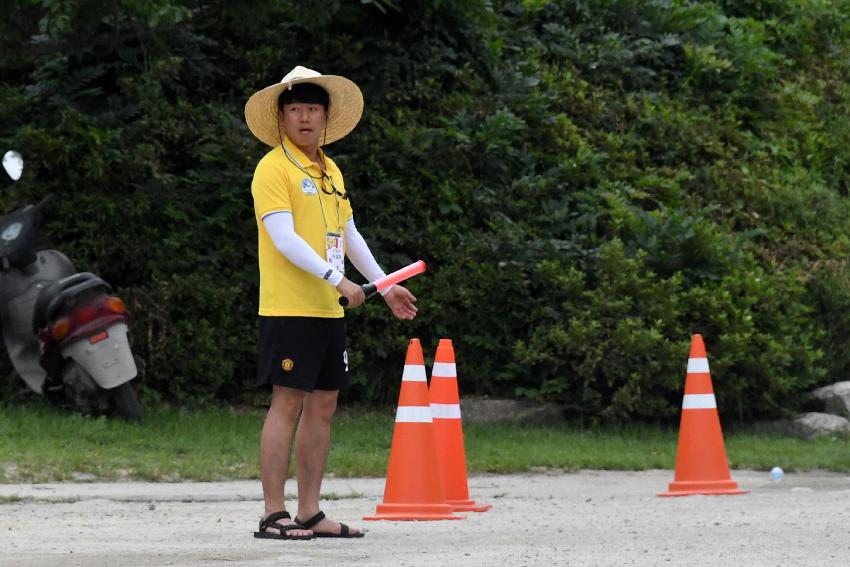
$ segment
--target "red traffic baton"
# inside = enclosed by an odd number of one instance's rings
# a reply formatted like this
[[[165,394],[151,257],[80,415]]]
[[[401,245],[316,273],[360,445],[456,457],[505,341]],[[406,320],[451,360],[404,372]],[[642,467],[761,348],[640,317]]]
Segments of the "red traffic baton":
[[[372,282],[362,285],[361,287],[367,299],[376,293],[396,284],[406,280],[425,271],[427,266],[424,261],[420,260],[389,274]],[[342,295],[339,299],[339,304],[344,307],[348,305],[348,298]]]

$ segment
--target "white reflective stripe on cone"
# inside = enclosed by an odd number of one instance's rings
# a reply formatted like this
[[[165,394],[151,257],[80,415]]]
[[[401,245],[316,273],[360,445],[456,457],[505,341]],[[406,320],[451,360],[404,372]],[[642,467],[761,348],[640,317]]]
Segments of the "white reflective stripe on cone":
[[[421,382],[427,382],[425,367],[421,365],[405,365],[403,372],[402,381]]]
[[[427,406],[399,406],[397,409],[396,422],[411,423],[431,423],[432,421],[430,408]]]
[[[707,358],[689,358],[688,362],[687,371],[689,373],[709,373],[709,366]]]
[[[449,377],[456,378],[456,363],[435,362],[433,366],[432,373],[432,377],[436,376],[441,377]]]
[[[440,404],[430,403],[432,418],[453,419],[460,419],[461,415],[460,404]]]
[[[689,395],[684,395],[682,409],[709,409],[716,408],[716,400],[714,394],[691,394]]]

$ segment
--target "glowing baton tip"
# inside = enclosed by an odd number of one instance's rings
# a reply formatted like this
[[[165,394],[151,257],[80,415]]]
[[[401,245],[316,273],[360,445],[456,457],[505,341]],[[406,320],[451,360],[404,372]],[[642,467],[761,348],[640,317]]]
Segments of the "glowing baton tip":
[[[367,298],[379,291],[381,291],[395,284],[399,283],[425,271],[427,266],[424,261],[420,260],[405,267],[365,285],[361,286]],[[339,298],[340,305],[344,306],[348,306],[348,299],[344,296]]]

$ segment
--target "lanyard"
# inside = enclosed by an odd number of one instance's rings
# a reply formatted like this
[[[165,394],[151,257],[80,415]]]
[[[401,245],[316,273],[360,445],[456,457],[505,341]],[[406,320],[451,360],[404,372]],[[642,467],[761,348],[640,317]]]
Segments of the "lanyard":
[[[285,153],[286,157],[302,172],[313,180],[320,180],[320,192],[325,192],[324,187],[325,178],[329,179],[334,197],[336,206],[337,228],[337,234],[342,234],[342,228],[340,223],[339,200],[338,193],[333,183],[333,179],[327,173],[322,162],[319,167],[322,171],[322,175],[318,177],[314,176],[298,162],[297,158],[291,154],[285,146],[281,143],[281,147]],[[319,202],[324,225],[325,225],[326,233],[330,233],[322,201],[321,193],[317,193],[317,197]]]

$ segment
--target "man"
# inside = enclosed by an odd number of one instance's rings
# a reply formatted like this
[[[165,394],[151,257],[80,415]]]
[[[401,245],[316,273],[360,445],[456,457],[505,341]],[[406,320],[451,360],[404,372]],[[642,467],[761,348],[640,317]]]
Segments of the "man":
[[[320,487],[328,452],[331,423],[340,390],[348,385],[348,363],[343,309],[339,305],[340,296],[347,297],[349,309],[359,306],[365,299],[362,289],[344,276],[344,255],[370,281],[384,275],[354,223],[353,213],[341,172],[321,147],[347,135],[359,123],[364,103],[358,86],[344,77],[327,75],[299,66],[286,75],[283,80],[252,95],[245,107],[246,121],[254,136],[273,148],[260,160],[251,186],[258,229],[260,281],[260,344],[258,362],[258,385],[272,385],[271,403],[260,438],[260,469],[266,509],[255,538],[304,539],[315,537],[363,537],[363,532],[326,518],[319,508]],[[416,316],[415,296],[398,284],[384,293],[384,300],[398,319],[412,319]],[[297,426],[295,441],[298,511],[292,520],[284,501],[284,486],[288,473],[292,436]]]

